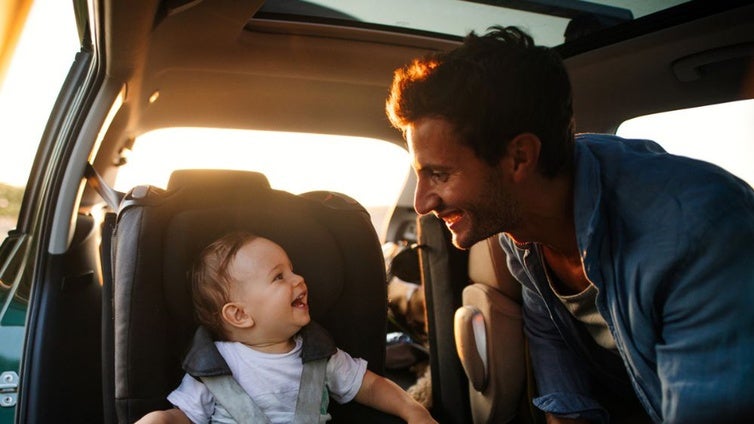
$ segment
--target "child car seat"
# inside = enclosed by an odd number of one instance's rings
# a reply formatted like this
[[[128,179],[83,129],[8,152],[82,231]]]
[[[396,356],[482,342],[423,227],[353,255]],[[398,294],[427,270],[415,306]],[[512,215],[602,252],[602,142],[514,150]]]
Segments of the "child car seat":
[[[234,230],[247,230],[276,241],[287,251],[298,272],[306,278],[312,318],[328,330],[339,347],[353,356],[364,358],[372,371],[382,375],[385,357],[386,305],[385,269],[378,238],[365,210],[354,200],[336,193],[314,192],[299,196],[271,189],[265,176],[251,172],[212,170],[180,170],[172,174],[167,190],[146,186],[133,188],[121,202],[112,240],[114,326],[114,406],[118,421],[130,423],[152,410],[170,408],[165,396],[178,385],[183,374],[181,363],[197,325],[194,319],[187,269],[200,250],[221,235]],[[333,422],[393,422],[394,418],[353,402],[343,406],[331,401]]]

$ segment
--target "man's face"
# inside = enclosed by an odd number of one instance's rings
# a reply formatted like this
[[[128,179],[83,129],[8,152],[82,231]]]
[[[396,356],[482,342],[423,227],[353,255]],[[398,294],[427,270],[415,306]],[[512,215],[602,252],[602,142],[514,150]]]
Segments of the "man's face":
[[[411,126],[406,134],[413,167],[417,177],[414,206],[418,214],[433,213],[445,222],[453,237],[453,243],[457,248],[467,249],[477,242],[499,232],[514,230],[520,223],[519,207],[508,189],[510,183],[502,166],[492,166],[477,156],[471,148],[463,143],[447,120],[437,118],[423,118]]]

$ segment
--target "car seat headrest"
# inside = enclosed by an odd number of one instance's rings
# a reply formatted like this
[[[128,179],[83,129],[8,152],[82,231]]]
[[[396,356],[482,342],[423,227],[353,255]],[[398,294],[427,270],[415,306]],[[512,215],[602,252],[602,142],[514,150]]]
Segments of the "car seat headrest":
[[[305,278],[310,294],[311,313],[314,319],[329,310],[333,299],[337,298],[343,283],[343,267],[340,248],[327,229],[311,217],[292,212],[273,212],[237,207],[231,208],[180,212],[168,225],[165,234],[165,244],[174,248],[165,251],[164,267],[167,281],[185,281],[180,285],[166,285],[166,300],[177,305],[175,312],[184,315],[181,319],[193,320],[192,311],[182,305],[191,305],[190,294],[190,282],[187,270],[204,247],[228,232],[242,230],[249,231],[274,241],[286,250],[297,272]]]
[[[470,280],[475,283],[482,284],[492,287],[513,299],[520,300],[521,297],[520,290],[517,283],[512,284],[507,265],[507,259],[498,239],[498,235],[494,235],[473,245],[469,250],[468,263],[468,272]]]
[[[190,187],[194,190],[228,189],[229,183],[233,186],[243,187],[247,189],[255,187],[263,189],[269,189],[270,185],[265,175],[257,172],[230,170],[202,169],[182,169],[173,171],[168,182],[168,190],[174,190],[184,187]]]
[[[179,170],[172,175],[160,209],[165,211],[163,234],[164,252],[162,267],[166,281],[180,282],[180,284],[166,284],[164,288],[169,311],[180,322],[193,322],[190,281],[187,271],[203,248],[226,233],[234,231],[248,231],[274,241],[285,249],[298,273],[304,277],[309,288],[312,317],[316,320],[328,313],[341,291],[344,283],[343,247],[332,231],[337,226],[329,206],[316,199],[311,199],[272,189],[263,174],[252,172],[216,170]]]

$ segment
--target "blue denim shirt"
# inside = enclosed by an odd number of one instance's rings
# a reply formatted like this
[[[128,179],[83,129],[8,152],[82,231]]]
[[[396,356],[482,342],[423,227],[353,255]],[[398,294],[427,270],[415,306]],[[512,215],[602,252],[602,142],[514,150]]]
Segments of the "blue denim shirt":
[[[611,135],[578,135],[575,148],[574,206],[577,241],[586,275],[599,291],[596,303],[616,342],[618,354],[599,347],[553,294],[547,281],[539,245],[532,243],[517,246],[506,234],[500,237],[512,274],[523,284],[524,318],[539,394],[533,403],[546,412],[604,422],[608,419],[591,388],[595,381],[618,392],[631,386],[652,420],[665,423],[744,422],[754,417],[754,193],[749,185],[713,164],[668,154],[654,142],[643,140],[625,140]]]

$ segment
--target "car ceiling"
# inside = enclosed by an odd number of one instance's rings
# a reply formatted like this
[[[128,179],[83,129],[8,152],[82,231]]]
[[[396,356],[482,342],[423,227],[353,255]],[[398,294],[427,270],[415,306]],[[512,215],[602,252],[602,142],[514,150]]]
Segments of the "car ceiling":
[[[125,80],[127,87],[126,102],[109,132],[121,141],[150,130],[167,126],[199,126],[341,134],[378,138],[400,143],[401,135],[390,127],[384,113],[384,103],[393,70],[411,58],[429,51],[452,47],[455,42],[417,37],[405,37],[377,31],[308,24],[248,20],[262,3],[257,1],[215,0],[190,3],[154,22],[160,5],[153,1],[151,7],[135,8],[125,2],[112,1],[105,6],[105,32],[108,75]],[[148,99],[158,89],[160,98],[150,105]]]
[[[138,135],[161,127],[184,126],[219,127],[340,134],[376,138],[403,144],[401,134],[390,126],[384,114],[384,102],[394,69],[416,56],[453,47],[460,41],[414,34],[391,33],[377,29],[350,28],[324,24],[250,19],[263,2],[231,0],[193,1],[142,1],[137,8],[130,2],[105,0],[101,13],[107,76],[127,87],[125,101],[108,130],[100,153],[111,156]],[[574,84],[577,131],[611,132],[625,119],[653,112],[754,97],[752,50],[754,43],[754,5],[739,1],[718,3],[715,9],[705,10],[694,3],[683,9],[690,21],[584,52],[561,49]],[[636,20],[639,29],[658,25],[655,19]],[[714,15],[695,19],[688,17],[713,11]],[[115,158],[98,158],[98,162],[113,163]],[[159,98],[151,104],[148,98],[159,91]],[[667,17],[659,26],[673,24]]]

